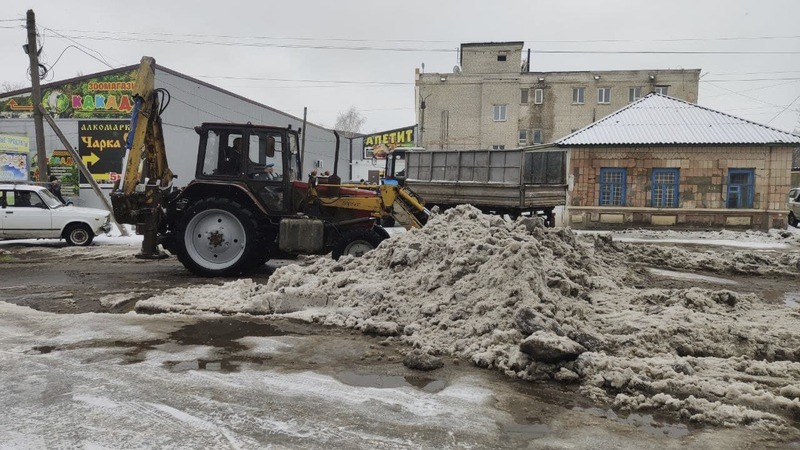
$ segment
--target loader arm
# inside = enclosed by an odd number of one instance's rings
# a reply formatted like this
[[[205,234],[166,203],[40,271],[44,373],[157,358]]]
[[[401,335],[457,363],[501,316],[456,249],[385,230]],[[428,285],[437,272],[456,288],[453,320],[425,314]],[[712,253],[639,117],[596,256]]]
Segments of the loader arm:
[[[134,105],[131,117],[131,129],[126,142],[126,153],[122,177],[119,187],[112,192],[111,199],[115,215],[120,223],[136,224],[137,234],[143,235],[142,250],[136,257],[146,259],[159,259],[167,256],[158,249],[158,235],[159,224],[163,219],[163,206],[164,199],[170,188],[174,176],[167,164],[166,152],[160,114],[168,102],[168,94],[164,94],[166,102],[159,101],[159,94],[166,92],[154,88],[155,70],[155,60],[150,57],[143,57],[135,80]]]
[[[334,194],[322,194],[314,188],[310,196],[324,206],[367,212],[375,218],[392,217],[396,223],[401,225],[408,230],[415,228],[421,228],[427,221],[431,213],[427,210],[419,197],[407,188],[395,185],[322,185],[333,189]],[[350,196],[345,193],[347,189],[355,191],[371,191],[376,195],[369,197],[359,196]]]

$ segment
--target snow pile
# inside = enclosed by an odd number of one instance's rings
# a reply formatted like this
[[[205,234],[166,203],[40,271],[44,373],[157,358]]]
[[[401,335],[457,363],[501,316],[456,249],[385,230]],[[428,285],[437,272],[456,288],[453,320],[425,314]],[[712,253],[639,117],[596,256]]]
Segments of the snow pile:
[[[784,275],[797,275],[800,271],[800,251],[792,253],[781,253],[734,250],[696,250],[657,245],[648,245],[621,243],[604,236],[598,236],[594,238],[602,243],[608,251],[617,253],[617,258],[634,263],[641,263],[658,267],[666,267],[675,269],[695,271],[706,271],[724,274]]]
[[[681,241],[728,241],[754,243],[782,243],[800,246],[800,229],[790,227],[786,229],[771,229],[765,232],[756,230],[744,230],[738,231],[722,229],[723,230],[703,231],[681,230],[661,230],[629,229],[611,232],[615,238],[643,239]]]
[[[293,265],[278,269],[263,287],[245,279],[224,285],[179,289],[137,304],[137,309],[266,313],[302,311],[304,316],[324,324],[349,327],[407,342],[415,352],[468,358],[479,366],[501,370],[513,377],[529,380],[547,379],[580,383],[583,392],[598,401],[633,410],[666,409],[697,422],[778,428],[800,416],[800,336],[797,311],[769,310],[756,295],[698,289],[635,289],[639,277],[631,270],[620,247],[608,237],[580,238],[569,229],[545,229],[539,219],[524,218],[511,223],[469,207],[459,206],[433,218],[425,228],[401,234],[359,259],[345,257],[336,262],[323,257],[305,268]]]

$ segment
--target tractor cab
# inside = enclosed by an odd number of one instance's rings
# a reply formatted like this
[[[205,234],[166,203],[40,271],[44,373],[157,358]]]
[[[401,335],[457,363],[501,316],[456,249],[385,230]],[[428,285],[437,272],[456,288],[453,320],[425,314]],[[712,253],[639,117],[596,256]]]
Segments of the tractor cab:
[[[300,161],[298,132],[290,127],[285,128],[262,126],[206,123],[195,129],[200,136],[199,151],[195,177],[198,182],[223,182],[227,184],[233,183],[246,186],[246,190],[257,195],[268,212],[275,214],[288,213],[292,208],[292,196],[286,194],[291,192],[293,182],[299,179]]]

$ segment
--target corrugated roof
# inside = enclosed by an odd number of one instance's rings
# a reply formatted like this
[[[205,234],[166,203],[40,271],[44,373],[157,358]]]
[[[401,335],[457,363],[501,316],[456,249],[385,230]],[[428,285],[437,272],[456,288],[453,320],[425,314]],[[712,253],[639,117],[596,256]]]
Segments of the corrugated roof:
[[[703,107],[678,99],[655,93],[651,93],[604,118],[573,133],[557,141],[557,146],[642,145],[713,145],[780,144],[793,145],[800,144],[800,136]]]

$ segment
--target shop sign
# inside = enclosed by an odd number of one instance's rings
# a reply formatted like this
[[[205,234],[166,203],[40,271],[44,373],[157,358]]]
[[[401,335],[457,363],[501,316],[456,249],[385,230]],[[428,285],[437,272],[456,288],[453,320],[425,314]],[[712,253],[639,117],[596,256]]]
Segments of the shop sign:
[[[27,181],[29,178],[29,162],[28,158],[30,141],[28,137],[23,135],[0,134],[0,181]]]
[[[130,128],[130,122],[126,120],[97,120],[95,121],[78,121],[78,129],[79,143],[78,148],[80,157],[95,180],[99,183],[112,183],[119,179],[122,169],[122,165],[125,153],[125,144]],[[81,183],[87,182],[81,175]]]
[[[136,75],[136,70],[104,75],[96,78],[87,79],[43,88],[42,97],[42,104],[49,113],[58,118],[114,118],[129,117],[133,108],[133,93],[135,86],[134,80]],[[30,94],[26,93],[10,97],[0,97],[0,118],[27,118],[32,117],[33,111]]]
[[[409,127],[391,130],[364,136],[363,141],[363,159],[385,159],[386,155],[398,147],[415,147],[415,132],[416,126]]]

